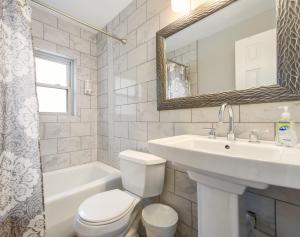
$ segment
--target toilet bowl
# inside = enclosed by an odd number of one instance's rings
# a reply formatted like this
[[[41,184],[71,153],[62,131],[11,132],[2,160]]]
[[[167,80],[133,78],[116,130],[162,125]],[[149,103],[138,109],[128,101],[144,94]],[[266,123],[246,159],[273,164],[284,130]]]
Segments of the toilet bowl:
[[[142,221],[144,226],[146,230],[147,237],[173,237],[176,231],[178,219],[178,215],[174,209],[168,206],[161,204],[151,204],[143,209],[142,214]]]
[[[165,168],[165,160],[151,154],[128,150],[119,154],[120,160],[120,167],[124,191],[117,189],[104,192],[94,195],[85,200],[79,207],[74,223],[74,228],[78,237],[138,237],[138,226],[140,222],[142,209],[142,198],[154,197],[160,195],[163,188]]]

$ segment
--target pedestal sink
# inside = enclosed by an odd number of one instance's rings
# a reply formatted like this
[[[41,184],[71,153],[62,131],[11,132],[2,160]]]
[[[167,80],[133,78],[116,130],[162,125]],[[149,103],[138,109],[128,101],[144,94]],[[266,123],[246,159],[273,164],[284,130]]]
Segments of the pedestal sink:
[[[251,187],[259,189],[265,189],[271,185],[300,189],[300,147],[288,148],[276,146],[273,142],[250,143],[246,140],[227,141],[225,138],[209,139],[205,137],[194,135],[184,135],[148,141],[150,152],[174,163],[185,167],[190,178],[197,182],[198,216],[198,237],[239,237],[238,220],[238,196],[244,193],[246,187]]]

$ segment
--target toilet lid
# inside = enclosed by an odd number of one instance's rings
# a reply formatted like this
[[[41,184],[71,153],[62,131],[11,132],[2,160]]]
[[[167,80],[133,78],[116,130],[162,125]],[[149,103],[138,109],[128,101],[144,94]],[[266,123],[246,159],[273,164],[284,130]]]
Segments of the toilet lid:
[[[95,223],[99,224],[104,222],[109,223],[116,221],[123,217],[131,208],[134,204],[135,198],[127,193],[117,189],[96,194],[90,197],[83,202],[80,206],[78,212],[80,218],[87,222]]]

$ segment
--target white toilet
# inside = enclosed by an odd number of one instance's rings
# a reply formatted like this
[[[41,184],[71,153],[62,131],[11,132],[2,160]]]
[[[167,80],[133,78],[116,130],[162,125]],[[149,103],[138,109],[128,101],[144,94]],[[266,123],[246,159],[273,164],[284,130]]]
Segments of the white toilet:
[[[123,186],[126,191],[122,191],[117,189],[100,193],[93,196],[87,199],[80,205],[74,224],[75,231],[78,237],[138,237],[137,232],[143,206],[141,201],[143,198],[154,197],[160,195],[163,189],[165,169],[165,160],[153,155],[130,150],[119,153],[120,161],[120,167]]]

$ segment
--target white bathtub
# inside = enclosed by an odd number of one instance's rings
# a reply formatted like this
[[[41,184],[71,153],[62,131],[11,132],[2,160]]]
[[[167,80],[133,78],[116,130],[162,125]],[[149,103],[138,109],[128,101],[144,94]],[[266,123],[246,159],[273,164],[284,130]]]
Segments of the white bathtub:
[[[84,200],[88,197],[94,194],[116,188],[121,188],[121,180],[120,171],[104,164],[100,162],[95,162],[89,164],[73,167],[51,172],[46,173],[43,175],[44,181],[45,204],[46,222],[46,237],[69,237],[74,236],[73,227],[73,219],[80,204]]]

